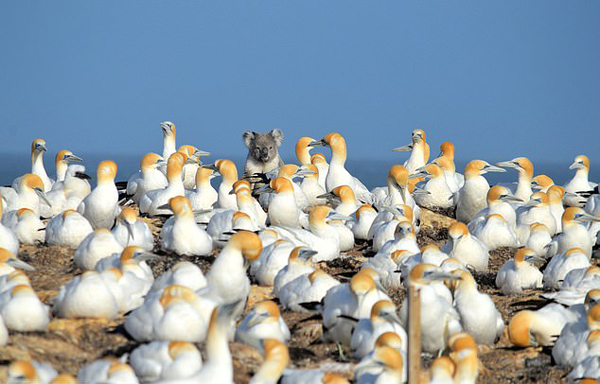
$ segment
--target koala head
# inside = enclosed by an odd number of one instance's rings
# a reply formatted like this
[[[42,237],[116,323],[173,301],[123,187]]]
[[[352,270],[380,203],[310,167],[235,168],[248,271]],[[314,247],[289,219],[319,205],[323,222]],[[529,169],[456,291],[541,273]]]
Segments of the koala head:
[[[259,133],[251,131],[246,131],[243,135],[243,139],[246,146],[249,150],[252,157],[265,163],[270,161],[278,156],[278,148],[281,144],[283,139],[283,134],[281,130],[277,129],[274,129],[267,133]]]

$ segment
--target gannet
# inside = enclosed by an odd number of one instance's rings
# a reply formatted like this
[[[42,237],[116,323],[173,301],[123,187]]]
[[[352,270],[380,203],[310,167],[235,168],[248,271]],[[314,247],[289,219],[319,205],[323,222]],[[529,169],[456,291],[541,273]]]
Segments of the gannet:
[[[19,209],[24,208],[28,208],[38,215],[41,214],[41,204],[51,205],[50,204],[43,189],[44,185],[40,177],[33,174],[26,174],[19,178],[16,188],[0,187],[0,194],[7,203],[4,209],[4,215],[2,219],[2,224],[7,225],[9,221],[17,221],[14,216]],[[11,211],[13,212],[12,218]]]
[[[162,157],[167,160],[176,150],[176,129],[175,124],[170,121],[165,121],[160,123],[161,128],[163,133],[163,152]]]
[[[483,242],[490,251],[492,251],[501,247],[514,247],[518,245],[516,236],[513,230],[504,218],[499,214],[489,214],[482,225],[475,226],[471,231],[472,235],[476,237]]]
[[[36,383],[44,383],[42,384],[50,383],[52,379],[57,376],[57,372],[49,363],[40,363],[34,360],[33,361],[15,360],[9,365],[7,371],[7,384]]]
[[[399,223],[406,221],[412,225],[415,233],[417,233],[414,222],[414,217],[412,209],[406,205],[396,205],[398,206],[384,208],[384,211],[380,212],[373,222],[372,226],[369,230],[368,235],[373,241],[373,251],[378,252],[388,241],[393,240]],[[386,216],[388,213],[392,215],[390,219]]]
[[[234,183],[238,180],[238,174],[236,166],[231,160],[225,159],[219,159],[214,162],[214,166],[204,166],[218,171],[222,178],[221,182],[218,189],[218,198],[216,203],[216,207],[236,210],[238,209],[235,195],[230,194]]]
[[[184,379],[188,378],[197,372],[202,367],[202,358],[199,350],[191,343],[179,341],[154,341],[150,343],[141,345],[134,350],[129,357],[129,362],[139,380],[145,383],[161,380],[180,379]]]
[[[45,242],[49,245],[60,245],[67,246],[74,249],[78,247],[85,237],[94,231],[88,220],[79,213],[73,210],[66,210],[60,215],[56,216],[48,222],[45,232]]]
[[[330,133],[321,140],[311,142],[308,146],[325,146],[331,148],[332,155],[325,183],[325,189],[330,192],[336,187],[342,185],[347,185],[351,187],[360,201],[366,203],[372,203],[373,196],[360,180],[352,176],[345,168],[345,164],[347,156],[346,144],[344,138],[338,133]]]
[[[289,329],[281,315],[278,306],[273,301],[268,300],[257,303],[254,307],[248,314],[239,324],[236,329],[235,336],[235,340],[251,346],[259,350],[262,349],[261,341],[268,338],[277,340],[283,343],[287,344],[291,336]]]
[[[531,187],[534,171],[534,167],[530,160],[525,157],[520,157],[509,161],[496,163],[497,166],[512,168],[516,169],[518,173],[518,182],[513,192],[516,197],[526,202],[529,200],[533,192]]]
[[[486,200],[488,191],[490,188],[488,183],[483,174],[490,172],[505,172],[504,169],[494,166],[482,160],[472,160],[465,166],[465,179],[464,184],[458,192],[458,197],[456,197],[456,216],[457,220],[466,223],[470,222],[475,216],[480,211],[486,207]]]
[[[370,204],[363,204],[358,208],[354,214],[354,220],[347,222],[353,233],[356,240],[368,240],[368,233],[378,213]]]
[[[286,238],[295,244],[305,246],[319,252],[311,258],[315,262],[326,260],[331,260],[339,257],[340,251],[340,241],[338,232],[333,226],[329,224],[329,220],[347,219],[347,217],[336,214],[330,207],[324,206],[318,206],[311,209],[309,215],[309,231],[298,228],[273,226],[271,228],[277,231],[281,236]]]
[[[299,304],[301,303],[316,302],[320,302],[326,294],[331,288],[340,284],[336,279],[330,276],[321,269],[317,269],[311,272],[303,274],[281,287],[278,291],[278,296],[282,306],[296,312],[310,312]]]
[[[455,182],[460,189],[464,183],[464,175],[457,173],[456,174],[454,161],[455,157],[455,149],[454,145],[450,142],[445,142],[440,145],[440,153],[434,161],[438,161],[442,159],[447,161],[442,162],[442,165],[438,164],[442,167],[445,173],[448,177],[451,176],[453,177]]]
[[[17,255],[19,248],[19,240],[14,232],[9,228],[3,225],[3,224],[0,220],[0,247],[6,249],[12,253]],[[2,218],[3,210],[2,205],[0,200],[0,218]],[[37,217],[34,213],[34,217],[38,218]]]
[[[373,305],[369,318],[363,318],[358,321],[352,335],[351,342],[351,349],[355,358],[361,359],[374,349],[375,343],[379,336],[386,332],[393,332],[399,336],[402,341],[402,350],[407,351],[407,335],[396,312],[396,307],[391,301],[382,300]]]
[[[323,317],[323,339],[326,341],[332,341],[341,343],[345,345],[350,345],[352,332],[356,324],[356,322],[341,316],[344,315],[356,319],[368,317],[374,304],[380,300],[392,301],[384,292],[378,289],[375,282],[368,272],[364,272],[368,269],[363,269],[352,277],[349,284],[341,284],[329,289],[322,302],[322,307],[320,311]]]
[[[508,334],[510,342],[514,345],[519,347],[540,346],[548,346],[553,345],[556,338],[567,323],[577,320],[577,315],[566,308],[559,304],[551,303],[536,311],[520,311],[511,318],[508,325]]]
[[[433,361],[429,370],[431,377],[429,384],[454,384],[453,376],[455,372],[455,366],[453,362],[450,358],[446,356],[442,356],[437,358]]]
[[[533,178],[532,181],[532,189],[535,191],[541,191],[547,193],[549,188],[553,186],[554,182],[551,178],[546,175],[541,174],[543,175],[538,175]]]
[[[403,220],[398,223],[395,228],[393,240],[388,241],[382,245],[377,254],[390,254],[397,250],[406,250],[414,254],[416,254],[420,252],[417,242],[414,228],[409,220]]]
[[[138,246],[128,246],[119,254],[115,253],[108,257],[101,259],[96,265],[95,270],[99,272],[109,269],[114,268],[128,271],[134,274],[139,278],[153,284],[154,278],[150,268],[145,261],[159,258],[159,256],[153,254]]]
[[[50,321],[49,310],[48,306],[42,303],[30,285],[17,285],[4,292],[0,296],[0,314],[3,318],[5,325],[8,330],[21,332],[46,331]]]
[[[54,184],[61,182],[64,182],[68,166],[70,161],[83,161],[83,159],[73,154],[71,151],[63,149],[57,152],[55,159],[56,177],[56,181]],[[53,189],[57,186],[53,185]]]
[[[29,244],[31,245],[44,242],[45,234],[44,232],[45,226],[38,216],[31,210],[27,208],[22,208],[17,211],[17,222],[13,228],[12,228],[20,244]],[[2,244],[2,235],[0,235],[0,244]],[[3,226],[0,223],[0,228]],[[1,206],[0,211],[1,213]]]
[[[264,349],[264,361],[250,381],[250,384],[277,384],[290,361],[289,352],[287,346],[279,340],[272,338],[265,338],[262,343],[263,344],[261,349]]]
[[[426,133],[421,129],[416,129],[412,131],[412,143],[408,145],[400,147],[394,149],[394,151],[411,151],[411,154],[409,158],[404,164],[409,173],[414,173],[417,169],[426,165],[429,159],[430,153],[430,148],[426,141]]]
[[[562,216],[564,213],[563,199],[565,195],[565,190],[562,186],[554,185],[549,188],[547,192],[548,200],[548,204],[551,214],[554,218],[556,223],[556,233],[562,232]]]
[[[531,249],[535,255],[541,257],[545,257],[547,251],[546,246],[552,241],[552,237],[547,227],[543,224],[537,222],[530,225],[529,236],[525,245],[525,247]]]
[[[35,270],[35,268],[28,264],[18,259],[16,255],[10,251],[4,248],[0,248],[0,277],[8,275],[16,270],[14,269],[21,269],[31,271]],[[2,287],[0,283],[0,292]]]
[[[213,244],[212,240],[208,233],[197,225],[194,216],[189,200],[184,196],[177,196],[171,198],[169,202],[170,209],[174,214],[174,219],[170,225],[165,224],[161,230],[160,239],[161,237],[161,247],[166,250],[174,252],[180,255],[207,255],[212,252]]]
[[[479,367],[478,350],[477,345],[473,337],[468,333],[458,333],[451,336],[448,341],[451,351],[449,356],[455,364],[454,382],[463,384],[476,383],[479,371]]]
[[[177,285],[171,285],[164,288],[161,295],[148,295],[143,305],[136,309],[127,316],[124,325],[126,331],[137,341],[165,340],[195,342],[203,342],[206,337],[210,314],[216,303],[210,299],[198,295],[189,288]]]
[[[475,237],[470,234],[466,225],[460,222],[456,222],[450,226],[449,231],[448,231],[450,239],[443,248],[442,251],[447,253],[450,257],[454,257],[466,265],[470,265],[477,271],[481,272],[487,270],[488,266],[489,253],[485,244]]]
[[[458,191],[464,183],[464,178],[462,185],[458,183],[457,178],[455,171],[455,167],[454,162],[444,157],[440,157],[433,160],[431,164],[439,166],[443,173],[444,179],[450,191],[454,196],[453,201],[453,205],[455,205],[455,201],[456,195]]]
[[[76,210],[85,217],[89,221],[93,228],[103,227],[111,229],[120,210],[118,203],[118,192],[114,182],[117,172],[117,164],[111,160],[101,161],[98,166],[97,171],[97,185],[88,196],[85,197]]]
[[[281,384],[311,384],[315,383],[332,384],[349,384],[350,382],[345,378],[337,374],[319,369],[287,369],[284,374],[281,380]]]
[[[546,225],[551,234],[555,234],[557,229],[556,221],[550,211],[548,203],[548,194],[541,192],[536,192],[531,195],[531,199],[522,206],[518,208],[516,212],[517,216],[517,226],[516,231],[517,239],[520,244],[524,244],[529,236],[530,225],[537,222]]]
[[[288,283],[294,280],[298,277],[305,274],[309,274],[315,270],[312,264],[312,256],[316,255],[317,252],[306,247],[300,246],[296,246],[289,255],[287,265],[278,272],[273,281],[273,294],[278,297],[279,295],[279,291]]]
[[[101,384],[99,383],[114,384],[138,384],[139,382],[132,367],[123,361],[113,358],[103,358],[87,364],[80,369],[77,376],[77,381],[80,383]]]
[[[301,166],[305,169],[315,173],[309,174],[304,177],[300,185],[302,191],[307,198],[308,206],[312,207],[313,206],[322,205],[326,203],[326,199],[318,197],[326,193],[324,187],[319,184],[319,172],[317,166],[311,164]]]
[[[226,244],[230,234],[242,230],[253,232],[259,231],[259,229],[249,215],[241,211],[226,210],[218,212],[212,216],[206,228],[206,231],[212,239],[214,248],[221,248]]]
[[[556,341],[552,350],[552,356],[557,365],[562,366],[572,367],[580,362],[585,356],[588,351],[587,338],[591,331],[600,329],[600,305],[596,305],[591,307],[585,316],[577,321],[572,322],[568,324],[561,330],[560,335]]]
[[[523,293],[523,289],[542,288],[542,274],[536,266],[531,263],[531,261],[538,260],[543,260],[532,250],[528,248],[521,248],[516,253],[513,259],[508,260],[503,264],[498,273],[495,281],[496,285],[504,295]]]
[[[446,286],[439,284],[440,281],[449,280],[457,280],[457,276],[439,271],[435,265],[427,264],[418,264],[412,269],[408,278],[410,284],[412,284],[420,290],[421,310],[421,344],[423,352],[434,353],[445,348],[448,336],[454,333],[462,330],[458,313],[452,305],[451,299],[452,295]],[[408,319],[408,301],[406,297],[400,309],[400,317],[404,326],[406,326]]]
[[[369,372],[358,376],[356,383],[359,384],[382,384],[386,383],[395,384],[400,384],[405,381],[406,373],[402,356],[398,351],[390,347],[378,347],[374,352],[372,359],[359,364],[355,367],[355,371],[359,372],[362,370],[369,369]],[[379,368],[380,372],[377,374],[372,373],[375,367]]]
[[[46,142],[42,139],[36,139],[32,142],[31,149],[31,161],[32,165],[31,169],[31,173],[37,175],[42,181],[44,185],[43,189],[44,193],[50,191],[54,182],[48,176],[44,167],[43,158],[43,153],[47,151]]]
[[[562,218],[562,232],[553,238],[553,240],[547,247],[547,256],[551,256],[563,253],[569,249],[575,247],[582,249],[586,256],[590,259],[592,252],[593,242],[584,224],[591,222],[595,222],[600,221],[600,218],[592,216],[585,212],[582,208],[574,207],[569,207],[564,211]]]
[[[162,294],[163,289],[171,285],[177,285],[187,287],[194,291],[198,291],[207,285],[206,278],[198,266],[188,261],[180,261],[173,266],[172,268],[165,272],[155,280],[148,295],[149,296],[158,294]]]
[[[73,258],[75,266],[83,270],[94,270],[95,267],[98,261],[115,253],[121,253],[123,250],[123,245],[119,243],[113,234],[107,228],[98,228],[83,239],[75,251]]]
[[[325,181],[327,177],[329,166],[324,155],[320,153],[316,153],[311,156],[311,164],[315,165],[318,169],[318,175],[319,183],[325,191],[326,186]]]
[[[250,291],[250,282],[247,276],[247,264],[258,257],[262,249],[262,245],[258,236],[251,232],[243,231],[233,235],[217,257],[207,275],[208,284],[211,288],[210,294],[217,300],[222,303],[239,303],[235,313],[237,317],[242,311]]]
[[[138,218],[137,211],[129,207],[122,207],[121,212],[117,218],[116,224],[112,230],[112,232],[116,239],[123,247],[132,246],[139,246],[146,250],[151,251],[154,246],[154,240],[148,224]]]
[[[250,275],[255,278],[259,285],[264,286],[272,286],[275,278],[279,271],[288,265],[288,259],[295,246],[291,241],[284,239],[279,239],[271,244],[263,248],[259,257],[250,264]]]
[[[569,380],[576,381],[582,378],[589,377],[587,378],[600,377],[600,330],[592,330],[587,337],[587,351],[585,357],[574,366],[572,371],[565,377]]]
[[[454,292],[454,305],[460,316],[460,320],[463,330],[471,334],[478,344],[492,345],[499,339],[502,334],[504,327],[504,323],[501,315],[489,295],[478,291],[476,282],[473,277],[468,271],[460,270],[453,273],[460,278]]]
[[[127,185],[127,194],[132,196],[133,201],[139,205],[143,196],[149,191],[160,189],[164,189],[168,184],[167,177],[159,170],[159,166],[164,165],[164,159],[159,155],[150,151],[149,153],[145,154],[140,161],[140,170],[129,178]]]
[[[216,176],[212,168],[199,167],[196,174],[196,190],[188,195],[193,210],[197,211],[211,209],[217,201],[218,197],[218,193],[211,184],[210,180]]]
[[[554,256],[547,265],[543,277],[543,286],[547,289],[559,289],[561,286],[564,279],[568,272],[574,269],[585,268],[590,266],[589,258],[581,248],[572,248],[563,253]]]
[[[406,356],[406,350],[405,345],[406,341],[403,342],[399,335],[394,332],[385,332],[379,336],[375,342],[374,348],[368,354],[363,357],[359,363],[360,367],[359,369],[355,369],[354,374],[356,379],[366,374],[371,374],[378,375],[381,371],[381,366],[376,361],[377,350],[382,347],[389,347],[394,349],[400,353],[405,360]]]
[[[502,217],[513,231],[516,229],[516,213],[512,204],[522,201],[514,196],[507,187],[499,185],[493,185],[488,191],[487,196],[486,194],[487,207],[478,212],[468,223],[468,228],[471,232],[475,227],[484,225],[486,219],[488,215],[497,214],[501,215]]]
[[[584,155],[578,155],[568,169],[576,170],[576,172],[572,179],[564,185],[565,191],[574,194],[581,191],[587,191],[593,189],[596,185],[595,183],[591,183],[588,179],[590,163],[588,157]],[[573,196],[572,195],[565,197],[564,203],[568,206],[575,206],[582,207],[585,201],[578,196]]]
[[[199,149],[194,146],[190,145],[183,145],[179,147],[178,151],[186,155],[187,159],[183,167],[182,171],[182,175],[184,187],[189,190],[193,189],[196,185],[196,177],[200,162],[199,158],[202,156],[209,156],[210,153]]]
[[[150,216],[169,214],[171,213],[166,206],[171,198],[178,196],[185,196],[185,191],[182,179],[182,169],[187,157],[179,152],[175,152],[168,158],[167,165],[167,177],[168,185],[164,188],[147,191],[140,201],[140,213],[146,213]]]
[[[448,185],[444,176],[442,169],[437,164],[429,164],[419,169],[409,177],[412,179],[417,178],[422,178],[426,180],[426,182],[423,188],[429,194],[417,195],[415,197],[416,202],[422,207],[430,209],[449,208],[453,206],[453,192]]]
[[[600,295],[600,290],[597,289],[600,287],[600,268],[593,266],[586,268],[580,268],[571,270],[565,277],[562,285],[560,291],[541,294],[543,297],[573,308],[578,304],[588,304],[595,299],[596,296]]]

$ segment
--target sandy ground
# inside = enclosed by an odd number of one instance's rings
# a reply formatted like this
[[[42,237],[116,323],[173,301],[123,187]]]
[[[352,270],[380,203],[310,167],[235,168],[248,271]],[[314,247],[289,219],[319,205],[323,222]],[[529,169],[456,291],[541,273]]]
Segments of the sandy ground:
[[[120,316],[114,321],[53,319],[46,333],[11,333],[8,346],[0,349],[0,383],[5,381],[7,364],[14,359],[32,359],[50,363],[60,372],[75,374],[85,364],[105,356],[120,356],[133,350],[138,344],[127,335],[123,327],[124,317]],[[544,383],[565,382],[562,378],[568,372],[552,364],[550,350],[538,348],[519,349],[511,347],[505,334],[495,346],[480,346],[480,359],[484,367],[479,377],[478,383]],[[309,316],[285,311],[283,315],[292,333],[292,338],[289,345],[292,363],[295,367],[302,368],[316,367],[323,364],[351,379],[355,359],[341,359],[334,344],[320,342],[321,328],[320,321]],[[28,274],[33,287],[44,302],[48,304],[60,287],[79,273],[72,264],[73,250],[62,247],[44,246],[22,246],[19,255],[21,259],[35,266],[37,270]],[[491,253],[490,272],[475,275],[480,290],[491,295],[506,323],[517,310],[541,307],[540,291],[530,291],[524,295],[502,296],[494,285],[495,275],[504,261],[513,256],[516,249],[502,249]],[[419,246],[434,243],[440,246],[447,241],[447,228],[454,221],[446,216],[423,210],[421,231],[418,236]],[[234,362],[236,383],[247,383],[262,361],[260,354],[250,347],[237,343],[230,344]],[[341,280],[346,281],[370,255],[367,250],[358,248],[332,262],[322,263],[321,267]],[[165,258],[150,262],[156,277],[179,260],[188,260],[198,264],[205,273],[213,262],[213,257],[181,257],[156,251]],[[270,288],[253,285],[246,312],[255,302],[272,297]],[[404,292],[389,292],[399,307],[404,296]],[[159,232],[160,220],[148,220],[155,232]],[[423,356],[423,366],[427,367],[431,361],[431,357]]]

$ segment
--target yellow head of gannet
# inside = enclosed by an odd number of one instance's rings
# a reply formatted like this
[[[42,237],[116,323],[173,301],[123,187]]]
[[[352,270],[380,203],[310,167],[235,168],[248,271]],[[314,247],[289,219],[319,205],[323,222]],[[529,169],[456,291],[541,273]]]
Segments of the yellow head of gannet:
[[[4,248],[0,248],[0,264],[4,263],[9,265],[13,267],[31,271],[35,270],[35,268],[24,262],[18,259],[13,253],[8,250]]]
[[[596,330],[600,329],[600,304],[598,304],[589,309],[588,313],[586,318],[589,331],[590,330]]]
[[[322,163],[327,164],[327,162],[325,156],[321,153],[316,153],[311,156],[311,164],[317,164]]]
[[[293,187],[291,182],[287,179],[282,177],[278,177],[270,182],[270,187],[278,193],[293,193]]]
[[[311,164],[311,159],[310,150],[313,148],[309,146],[310,143],[316,141],[312,138],[308,137],[301,137],[297,142],[295,148],[295,152],[298,160],[301,165],[306,165]]]
[[[216,168],[222,176],[224,181],[229,183],[233,183],[238,180],[238,174],[237,169],[234,162],[230,160],[226,159],[217,159],[214,164]]]
[[[309,143],[309,147],[320,146],[326,146],[331,148],[332,156],[332,162],[335,158],[336,161],[345,161],[346,159],[347,152],[345,140],[342,135],[334,132],[324,136],[322,140]]]
[[[117,165],[114,161],[108,160],[100,162],[97,168],[97,180],[98,184],[114,183],[115,178],[117,174]]]
[[[174,123],[170,121],[165,121],[160,123],[163,133],[164,136],[171,136],[175,137],[176,133],[176,127]]]
[[[578,223],[582,223],[594,221],[600,221],[600,219],[585,212],[582,208],[576,207],[569,207],[565,209],[562,217],[562,221],[563,231],[570,226]]]
[[[441,168],[437,165],[433,163],[430,163],[423,167],[416,173],[409,176],[409,179],[422,178],[428,179],[433,178],[443,177],[443,172]]]
[[[573,170],[574,169],[578,170],[582,169],[588,171],[589,171],[589,166],[590,166],[588,157],[584,155],[578,155],[577,157],[576,155],[574,162],[570,165],[569,169]]]
[[[323,384],[349,384],[349,381],[345,378],[334,373],[330,372],[325,372],[321,380]]]
[[[349,287],[352,292],[359,298],[363,297],[369,292],[376,289],[376,284],[372,277],[365,273],[356,273],[350,281]]]
[[[41,153],[47,151],[46,143],[45,140],[41,139],[37,139],[33,140],[31,147],[31,152],[32,158],[36,155]]]
[[[338,197],[339,197],[342,203],[356,203],[356,199],[355,194],[351,187],[350,187],[346,185],[342,185],[333,189],[332,192]]]
[[[453,161],[445,157],[440,157],[432,161],[432,164],[435,164],[439,166],[443,171],[448,172],[455,172],[455,165]]]
[[[287,345],[276,339],[270,338],[263,341],[263,346],[265,353],[264,361],[263,363],[255,375],[253,379],[259,382],[276,382],[282,375],[284,370],[290,362],[289,351]],[[256,380],[259,378],[263,380]]]
[[[20,360],[18,360],[11,363],[8,368],[8,382],[14,381],[18,382],[31,383],[39,383],[39,378],[37,372],[35,368],[31,362]]]
[[[184,196],[177,196],[170,199],[169,202],[170,207],[174,214],[176,218],[183,218],[194,219],[194,214],[191,205],[188,198]]]
[[[533,179],[534,169],[532,162],[528,158],[524,157],[519,157],[508,161],[496,163],[496,165],[504,167],[513,168],[519,172],[519,176],[526,176],[530,181]]]
[[[553,185],[548,188],[546,193],[548,197],[549,203],[550,204],[558,204],[562,205],[562,200],[565,194],[565,190],[564,187],[557,185]]]
[[[395,304],[388,300],[381,300],[376,302],[371,309],[370,318],[372,324],[381,323],[401,323],[400,319],[396,313],[396,309]]]
[[[64,373],[58,375],[52,379],[49,383],[50,384],[78,384],[77,379],[73,376],[69,374],[64,374]]]
[[[255,260],[259,256],[262,249],[262,244],[260,238],[255,233],[246,231],[242,231],[233,235],[230,239],[227,244],[228,247],[233,247],[241,251],[243,256],[250,261]]]
[[[175,181],[181,180],[182,174],[182,170],[188,156],[180,152],[173,152],[169,157],[167,163],[167,180],[171,183]]]
[[[468,380],[468,382],[474,382],[478,374],[478,368],[477,345],[473,337],[467,333],[458,333],[451,336],[448,341],[451,350],[450,357],[455,364],[456,370],[454,377],[461,382],[463,380]]]
[[[309,248],[302,246],[296,246],[291,252],[288,258],[288,263],[295,264],[293,263],[300,264],[311,265],[312,261],[311,257],[318,253],[317,252]]]
[[[395,332],[385,332],[379,336],[375,342],[375,347],[381,347],[385,346],[390,347],[395,349],[399,349],[403,347],[402,338]]]
[[[286,164],[282,166],[281,167],[278,173],[278,177],[281,177],[286,178],[291,180],[293,178],[299,167],[297,165],[293,164]]]
[[[161,296],[159,302],[163,308],[166,308],[173,304],[177,303],[182,302],[192,303],[197,300],[197,296],[195,292],[191,289],[187,287],[179,285],[171,285],[166,287],[163,291]]]
[[[546,175],[541,175],[535,176],[532,180],[532,188],[538,190],[540,190],[544,192],[547,192],[549,188],[553,186],[554,182],[551,178]]]
[[[390,257],[393,262],[397,264],[401,262],[414,254],[412,251],[405,250],[403,249],[399,249],[401,250],[396,250],[391,253]]]
[[[543,192],[539,191],[532,194],[529,201],[524,204],[524,206],[528,206],[539,207],[547,206],[549,202],[547,194]]]
[[[140,161],[140,168],[143,172],[148,171],[154,169],[156,169],[164,160],[161,156],[155,153],[151,152],[149,152],[144,155]]]
[[[455,222],[450,226],[448,231],[449,235],[453,240],[457,240],[463,237],[464,236],[468,236],[469,232],[467,226],[463,223],[459,222]]]
[[[455,149],[454,145],[450,142],[445,142],[440,145],[440,153],[438,157],[439,158],[443,157],[453,162],[454,161],[455,153]]]
[[[62,149],[58,152],[55,158],[55,164],[57,175],[63,180],[68,166],[69,161],[82,161],[82,159],[74,154],[69,150]]]
[[[393,372],[395,376],[401,378],[403,369],[403,362],[402,355],[395,349],[390,347],[385,346],[378,348],[374,349],[373,354],[373,359],[368,361],[364,364],[358,364],[355,368],[355,370],[359,370],[375,365],[383,366],[384,370],[389,372]]]
[[[482,160],[472,160],[466,165],[464,175],[465,173],[465,179],[468,180],[482,175],[489,172],[507,172],[502,168],[496,167]]]
[[[451,380],[455,372],[455,367],[456,369],[454,362],[450,358],[446,356],[442,356],[435,359],[432,363],[430,370],[432,379],[437,378],[447,378]]]

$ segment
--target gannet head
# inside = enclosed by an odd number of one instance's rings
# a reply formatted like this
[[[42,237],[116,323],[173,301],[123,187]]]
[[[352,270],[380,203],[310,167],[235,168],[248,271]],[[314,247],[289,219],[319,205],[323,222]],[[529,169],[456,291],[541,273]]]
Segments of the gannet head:
[[[11,363],[8,368],[8,383],[39,383],[39,378],[37,372],[35,368],[31,362],[20,360],[18,360]]]
[[[385,332],[379,336],[375,342],[375,347],[381,347],[385,346],[393,348],[398,349],[402,348],[402,340],[400,336],[395,332]]]
[[[444,157],[452,161],[454,160],[455,154],[455,149],[454,145],[450,142],[445,142],[440,145],[440,153],[438,157]]]
[[[316,269],[308,275],[308,278],[311,284],[314,284],[317,280],[328,277],[329,276],[326,272],[321,269]]]
[[[312,148],[309,144],[316,141],[312,138],[308,137],[301,137],[297,142],[295,148],[295,152],[298,160],[301,165],[306,165],[311,163],[310,151]]]
[[[520,311],[511,318],[508,327],[508,334],[510,342],[514,345],[522,347],[533,346],[537,346],[537,342],[536,339],[531,337],[532,335],[531,324],[537,314],[531,311]]]
[[[550,187],[554,185],[554,183],[552,179],[546,175],[541,174],[543,175],[538,175],[533,178],[532,181],[532,189],[537,190],[547,191]]]
[[[395,304],[388,300],[380,300],[374,304],[371,310],[370,317],[372,324],[384,322],[400,324],[401,322],[397,314]]]
[[[588,312],[586,317],[589,331],[590,330],[599,330],[600,328],[600,304],[597,304],[590,308]]]
[[[255,260],[259,256],[262,249],[262,244],[260,238],[255,233],[246,231],[241,231],[232,235],[226,246],[227,247],[232,247],[240,251],[245,258],[250,261]]]
[[[163,308],[167,308],[171,305],[177,303],[184,302],[191,303],[195,302],[198,298],[196,293],[191,289],[187,287],[179,285],[168,285],[163,291],[159,300],[159,302]]]
[[[37,153],[39,153],[47,151],[46,143],[45,140],[41,139],[34,139],[32,143],[31,148],[31,152],[32,154]]]
[[[160,123],[161,128],[163,132],[163,136],[166,137],[171,136],[175,136],[176,134],[176,128],[174,123],[170,121],[165,121]]]
[[[532,194],[529,201],[524,204],[523,205],[523,206],[528,207],[537,207],[544,206],[548,204],[548,195],[543,192],[539,191]]]
[[[413,144],[417,144],[421,142],[426,142],[426,134],[424,130],[420,129],[414,129],[412,133],[412,140]]]
[[[376,210],[369,204],[362,204],[355,213],[357,220],[360,220],[360,217],[364,214],[376,214]]]
[[[578,170],[581,169],[585,169],[589,170],[589,160],[587,156],[583,155],[577,155],[579,156],[575,157],[574,162],[570,165],[569,169],[573,170],[574,169]]]
[[[288,259],[288,263],[294,263],[299,262],[303,264],[311,262],[313,256],[317,254],[318,252],[307,247],[301,246],[296,246],[291,252]]]
[[[464,223],[460,222],[455,222],[449,227],[449,231],[448,232],[450,237],[453,241],[457,241],[463,237],[470,235],[467,227]]]
[[[64,373],[58,375],[52,379],[49,383],[50,384],[78,384],[77,379],[73,376],[69,374],[64,374]]]
[[[311,163],[316,165],[317,164],[327,164],[327,162],[325,156],[321,153],[316,153],[311,156]]]
[[[218,171],[222,176],[224,181],[230,182],[232,183],[238,180],[238,174],[237,169],[234,162],[228,159],[217,159],[214,164]]]
[[[200,353],[196,347],[192,343],[180,341],[170,341],[168,347],[168,353],[172,360],[176,360],[180,356],[189,353],[200,356]]]
[[[63,163],[67,163],[70,161],[83,161],[81,158],[75,155],[69,150],[67,150],[63,149],[58,152],[55,158],[55,164]]]
[[[188,198],[184,196],[177,196],[169,199],[169,205],[174,214],[176,218],[193,218],[193,211],[190,203]]]
[[[408,171],[406,169],[403,165],[393,165],[390,169],[388,175],[388,181],[394,181],[401,191],[405,191],[407,189],[409,177]]]
[[[504,169],[490,164],[488,162],[481,160],[472,160],[466,165],[465,170],[465,178],[468,179],[474,177],[480,176],[486,173],[491,172],[507,172]]]
[[[508,161],[496,163],[496,165],[503,167],[513,168],[517,170],[521,176],[521,174],[528,176],[531,180],[533,178],[534,170],[533,164],[528,158],[524,157],[519,157]]]
[[[454,362],[450,358],[446,356],[442,356],[435,359],[432,363],[430,369],[432,376],[432,378],[437,377],[452,378],[454,374],[456,368]]]
[[[114,161],[108,160],[100,162],[97,168],[97,178],[98,184],[107,183],[113,183],[117,174],[117,165]]]
[[[22,189],[29,189],[34,191],[42,201],[44,201],[48,206],[52,206],[46,195],[44,191],[44,185],[42,179],[38,176],[34,174],[27,174],[22,176],[19,182],[19,187]]]
[[[261,374],[266,378],[272,378],[274,383],[280,378],[284,370],[290,362],[289,351],[287,346],[279,340],[271,338],[268,338],[263,341],[262,345],[265,352],[265,360],[260,370]]]
[[[369,292],[376,289],[376,284],[374,280],[366,273],[356,273],[350,281],[349,287],[356,297],[360,298],[365,296]]]

